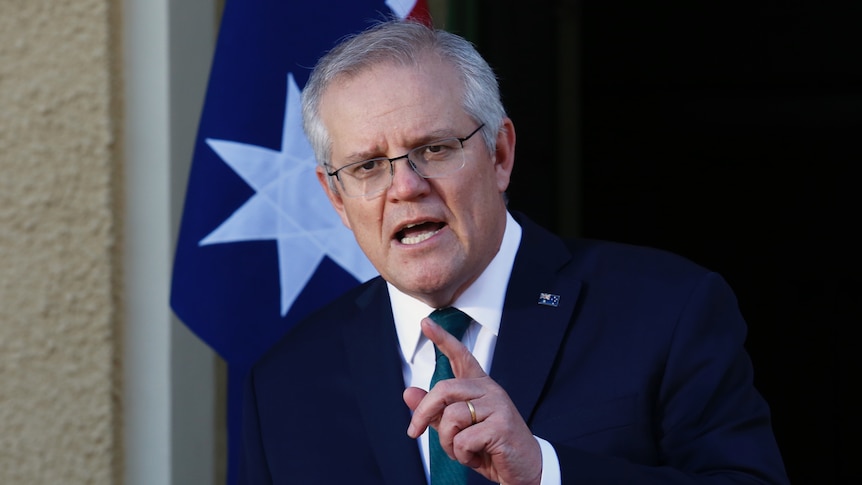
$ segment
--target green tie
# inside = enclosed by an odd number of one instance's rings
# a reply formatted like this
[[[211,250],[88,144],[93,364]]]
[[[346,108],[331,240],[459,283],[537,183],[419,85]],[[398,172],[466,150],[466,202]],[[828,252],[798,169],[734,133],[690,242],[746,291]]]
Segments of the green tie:
[[[457,461],[450,459],[440,445],[438,434],[433,428],[429,428],[429,447],[431,478],[431,485],[459,485],[467,483],[467,469]],[[453,307],[435,310],[428,316],[460,341],[472,319],[468,315]],[[454,376],[449,360],[435,345],[436,363],[434,372],[429,388],[433,388],[438,381],[455,377]]]

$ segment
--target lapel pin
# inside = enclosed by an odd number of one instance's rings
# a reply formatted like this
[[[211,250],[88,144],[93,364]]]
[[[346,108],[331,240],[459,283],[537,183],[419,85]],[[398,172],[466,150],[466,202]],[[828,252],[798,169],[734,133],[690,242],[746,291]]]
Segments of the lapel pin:
[[[558,307],[560,298],[560,296],[558,295],[547,293],[540,293],[539,295],[538,304],[547,306]]]

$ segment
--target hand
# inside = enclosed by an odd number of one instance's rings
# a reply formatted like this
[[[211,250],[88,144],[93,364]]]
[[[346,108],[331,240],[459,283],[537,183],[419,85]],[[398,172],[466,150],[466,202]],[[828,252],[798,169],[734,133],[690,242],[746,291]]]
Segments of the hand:
[[[449,358],[455,378],[438,382],[430,392],[414,387],[407,388],[402,396],[413,414],[407,435],[417,439],[429,425],[437,430],[442,448],[449,456],[474,469],[491,481],[507,485],[524,484],[539,484],[541,479],[542,461],[540,446],[505,391],[485,373],[467,348],[458,340],[427,317],[421,321],[423,334],[428,338]],[[472,402],[476,415],[476,424],[472,424],[472,418],[467,401]]]

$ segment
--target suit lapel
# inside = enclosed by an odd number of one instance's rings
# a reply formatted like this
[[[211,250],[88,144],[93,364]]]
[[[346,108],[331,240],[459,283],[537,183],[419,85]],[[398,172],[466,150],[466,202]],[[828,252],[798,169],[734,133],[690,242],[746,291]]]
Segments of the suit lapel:
[[[574,278],[561,277],[560,269],[571,260],[571,254],[560,239],[522,217],[519,221],[523,229],[522,240],[514,264],[506,296],[500,330],[494,356],[491,375],[507,392],[524,418],[529,423],[565,336],[569,329],[582,283]],[[557,306],[539,304],[541,293],[547,293],[560,298]]]
[[[404,386],[395,328],[385,284],[380,280],[357,299],[357,312],[352,325],[347,326],[344,335],[344,343],[349,364],[349,372],[356,389],[355,393],[370,443],[386,483],[401,484],[425,483],[425,476],[417,442],[409,438],[406,432],[410,417],[409,409],[403,401],[402,396]]]

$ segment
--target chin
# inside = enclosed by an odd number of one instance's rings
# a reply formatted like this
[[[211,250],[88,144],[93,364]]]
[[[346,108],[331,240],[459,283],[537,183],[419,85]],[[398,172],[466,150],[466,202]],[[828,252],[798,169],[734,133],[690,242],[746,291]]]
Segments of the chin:
[[[447,286],[444,279],[441,279],[439,273],[425,277],[405,279],[393,279],[387,280],[403,292],[412,295],[417,298],[427,302],[428,299],[434,299],[438,295],[446,292]]]

